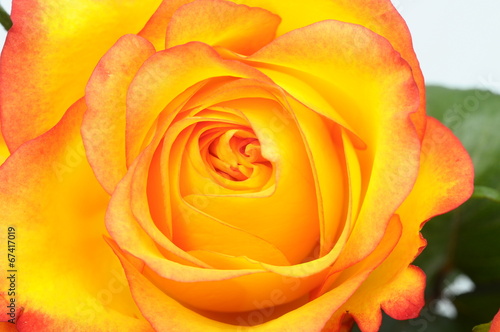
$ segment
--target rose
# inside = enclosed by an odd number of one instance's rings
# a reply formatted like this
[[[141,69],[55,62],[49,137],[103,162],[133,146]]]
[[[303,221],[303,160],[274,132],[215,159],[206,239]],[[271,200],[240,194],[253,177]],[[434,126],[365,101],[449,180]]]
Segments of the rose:
[[[13,154],[0,169],[3,224],[14,226],[19,234],[18,257],[24,281],[18,285],[16,322],[19,330],[119,330],[200,331],[204,330],[335,331],[356,322],[363,331],[378,330],[382,310],[400,320],[415,317],[423,304],[424,274],[410,263],[426,244],[418,232],[423,222],[462,203],[472,190],[472,168],[469,158],[457,139],[437,121],[425,115],[423,81],[405,24],[389,2],[320,1],[313,6],[303,2],[198,0],[194,1],[89,1],[48,3],[26,0],[13,2],[13,26],[2,55],[1,114],[3,134]]]

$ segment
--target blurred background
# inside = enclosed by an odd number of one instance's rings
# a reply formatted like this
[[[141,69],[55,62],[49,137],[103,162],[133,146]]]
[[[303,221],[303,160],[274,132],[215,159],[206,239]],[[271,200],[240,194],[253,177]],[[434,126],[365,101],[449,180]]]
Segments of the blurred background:
[[[459,209],[447,215],[436,217],[424,227],[423,232],[430,244],[415,263],[425,271],[428,277],[426,305],[419,318],[400,323],[385,316],[381,332],[448,332],[471,331],[474,326],[491,320],[500,307],[500,97],[492,93],[500,94],[500,0],[391,0],[405,19],[412,33],[415,50],[419,59],[428,87],[428,113],[437,118],[455,132],[471,155],[475,165],[476,177],[476,189],[472,198]],[[10,13],[12,0],[0,0],[0,4]],[[4,43],[6,32],[0,28],[0,47]]]

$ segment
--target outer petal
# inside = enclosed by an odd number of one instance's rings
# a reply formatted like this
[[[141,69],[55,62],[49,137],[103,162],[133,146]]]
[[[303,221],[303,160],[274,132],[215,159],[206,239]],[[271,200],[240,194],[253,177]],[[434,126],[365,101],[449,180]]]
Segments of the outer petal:
[[[198,331],[220,331],[229,330],[229,326],[209,319],[197,314],[164,294],[154,285],[142,275],[137,270],[123,255],[120,251],[120,249],[111,243],[112,246],[120,260],[128,278],[131,290],[136,301],[142,306],[142,310],[146,315],[147,319],[151,321],[156,331],[177,331],[181,332]]]
[[[279,85],[298,100],[316,110],[317,96],[304,93],[303,84],[314,87],[328,103],[329,107],[321,111],[334,122],[339,113],[367,145],[367,150],[357,152],[361,167],[362,191],[360,211],[346,247],[336,263],[336,268],[341,269],[354,263],[365,257],[376,247],[383,235],[388,221],[410,191],[417,175],[420,149],[419,139],[409,118],[410,113],[416,111],[418,104],[418,92],[408,65],[385,39],[362,27],[335,21],[324,21],[283,35],[247,59],[253,65],[259,68]],[[352,38],[357,38],[358,42],[353,44]]]
[[[387,314],[396,319],[405,320],[418,317],[420,311],[424,305],[424,294],[426,277],[423,271],[417,267],[411,265],[400,274],[399,274],[393,282],[383,289],[384,296],[382,296],[381,305],[382,308]]]
[[[155,53],[154,47],[144,38],[133,35],[127,35],[119,39],[100,61],[93,73],[87,85],[85,97],[88,109],[85,114],[82,126],[82,133],[88,157],[98,180],[109,193],[113,191],[116,185],[123,177],[127,171],[125,145],[126,95],[130,84],[137,71],[146,59]]]
[[[403,220],[410,218],[419,224],[432,217],[449,211],[457,207],[468,199],[473,191],[474,170],[472,162],[467,152],[453,133],[436,119],[427,116],[427,127],[422,145],[421,164],[417,181],[412,191],[398,211]]]
[[[82,117],[85,107],[81,99],[68,112],[59,124],[47,133],[21,146],[0,168],[0,207],[2,211],[1,227],[12,226],[16,228],[19,281],[17,291],[18,309],[24,308],[22,314],[18,313],[17,327],[19,331],[66,331],[70,330],[87,331],[147,331],[151,327],[141,317],[132,301],[119,264],[102,237],[106,233],[103,220],[108,197],[96,181],[86,160],[79,132]],[[4,277],[0,281],[0,289],[7,289]],[[3,231],[0,242],[6,244]]]
[[[488,332],[500,332],[500,309],[497,314],[495,316],[491,324],[490,331]]]
[[[139,33],[139,35],[149,40],[155,47],[159,51],[165,49],[165,42],[167,27],[175,11],[180,7],[185,4],[192,2],[194,0],[163,0],[161,4],[148,21],[144,27]]]
[[[0,330],[3,332],[16,332],[18,331],[15,324],[10,323],[6,322],[0,322]]]
[[[124,34],[138,32],[160,4],[160,0],[147,0],[138,2],[131,0],[86,0],[82,1],[62,0],[53,1],[35,0],[18,0],[13,2],[12,17],[14,24],[8,35],[0,63],[0,74],[2,78],[0,85],[0,100],[3,131],[9,148],[13,150],[24,142],[45,132],[57,123],[69,106],[84,95],[85,84],[101,56]]]
[[[241,54],[251,54],[274,39],[280,20],[278,16],[260,8],[250,8],[246,6],[236,5],[230,2],[221,0],[198,0],[179,8],[174,14],[168,26],[166,38],[166,48],[186,43],[192,41],[200,41],[212,46],[220,46]]]
[[[362,332],[377,332],[382,322],[381,308],[392,317],[401,320],[405,320],[417,317],[424,304],[425,274],[418,268],[414,266],[410,266],[402,271],[396,278],[388,281],[378,270],[366,280],[356,292],[342,307],[331,320],[328,325],[335,331],[333,327],[337,324],[338,316],[348,311],[355,320],[358,326]]]

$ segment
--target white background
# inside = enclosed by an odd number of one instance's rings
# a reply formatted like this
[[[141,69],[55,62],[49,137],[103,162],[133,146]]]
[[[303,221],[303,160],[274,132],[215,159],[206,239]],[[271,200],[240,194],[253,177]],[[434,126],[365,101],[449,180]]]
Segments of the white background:
[[[392,0],[407,22],[413,37],[415,49],[421,64],[427,84],[438,84],[451,87],[464,88],[477,87],[490,89],[500,94],[500,0]],[[3,7],[10,12],[12,0],[0,0]],[[0,26],[0,47],[4,44],[5,32]]]

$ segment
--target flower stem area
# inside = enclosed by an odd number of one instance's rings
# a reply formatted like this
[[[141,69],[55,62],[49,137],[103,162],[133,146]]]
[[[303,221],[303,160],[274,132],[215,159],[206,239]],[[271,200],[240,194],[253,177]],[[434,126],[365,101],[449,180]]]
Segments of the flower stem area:
[[[9,30],[12,26],[12,22],[9,15],[1,5],[0,8],[0,22],[5,29],[5,30]]]

